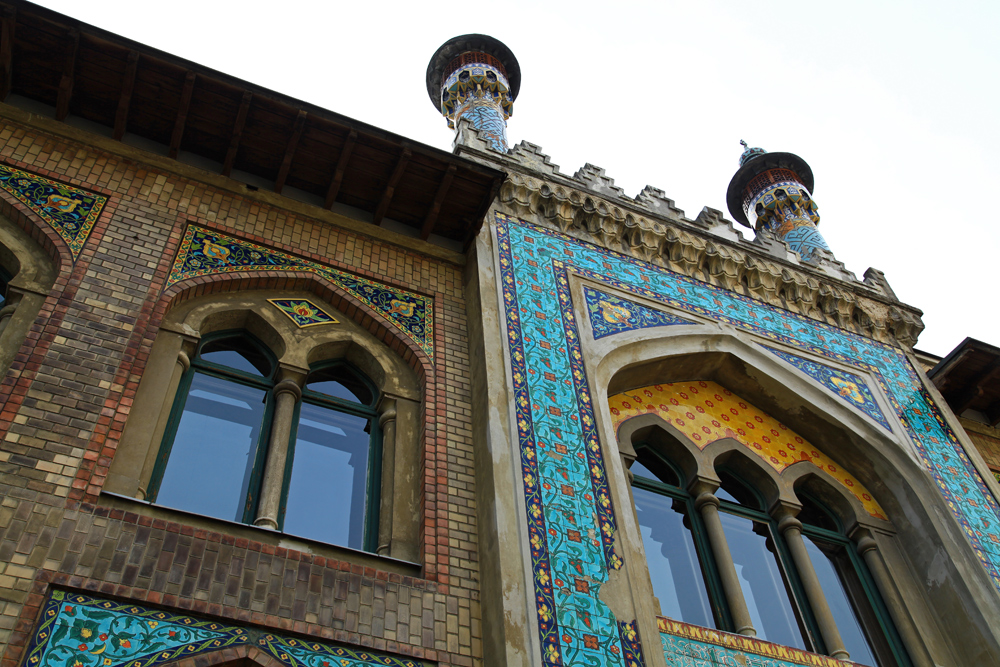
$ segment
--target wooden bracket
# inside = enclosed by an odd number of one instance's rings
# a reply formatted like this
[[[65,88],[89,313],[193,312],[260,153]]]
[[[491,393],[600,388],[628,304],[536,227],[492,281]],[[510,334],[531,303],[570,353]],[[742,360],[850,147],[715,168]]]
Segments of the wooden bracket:
[[[281,193],[288,175],[295,153],[297,146],[304,128],[307,117],[307,112],[300,109],[294,122],[292,133],[287,144],[285,153],[276,179],[275,190],[276,193]]]
[[[177,111],[168,154],[171,159],[176,159],[178,155],[184,132],[188,113],[196,79],[197,75],[192,71],[188,71],[186,74]]]
[[[338,160],[333,177],[326,196],[324,207],[328,209],[331,208],[336,199],[340,189],[345,172],[358,136],[356,130],[351,130],[348,135]]]
[[[420,234],[420,238],[426,241],[432,232],[442,205],[457,169],[455,165],[451,163],[448,167],[435,195],[434,199],[422,226]]]
[[[412,154],[408,147],[404,147],[402,152],[391,175],[381,199],[378,204],[374,213],[373,223],[380,226],[390,205],[396,187],[401,179]]]
[[[117,141],[121,140],[126,130],[129,109],[139,57],[139,53],[133,50],[129,54],[125,73],[122,80],[122,87],[118,107],[116,113],[113,134],[113,139]]]
[[[66,58],[58,89],[55,119],[61,121],[65,119],[69,112],[69,107],[72,97],[75,78],[75,67],[80,40],[80,29],[72,29],[68,34],[68,44]]]
[[[222,175],[229,176],[232,170],[240,143],[242,133],[253,95],[249,90],[243,93],[242,101],[233,128],[230,144],[223,164]]]

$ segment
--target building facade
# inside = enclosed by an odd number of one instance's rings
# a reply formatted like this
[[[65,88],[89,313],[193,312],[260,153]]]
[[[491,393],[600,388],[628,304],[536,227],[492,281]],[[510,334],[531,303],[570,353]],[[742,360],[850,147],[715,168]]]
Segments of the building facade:
[[[655,187],[630,198],[597,166],[564,175],[535,144],[508,144],[506,129],[520,86],[520,67],[507,46],[483,34],[457,37],[436,50],[427,69],[427,94],[455,132],[454,151],[443,152],[198,66],[26,3],[10,3],[0,22],[0,366],[0,635],[3,667],[150,667],[154,665],[594,665],[1000,665],[1000,487],[912,348],[922,328],[919,311],[898,301],[882,274],[871,268],[860,281],[839,263],[819,232],[812,171],[800,156],[747,147],[728,188],[730,214],[748,233],[711,208],[690,219]]]

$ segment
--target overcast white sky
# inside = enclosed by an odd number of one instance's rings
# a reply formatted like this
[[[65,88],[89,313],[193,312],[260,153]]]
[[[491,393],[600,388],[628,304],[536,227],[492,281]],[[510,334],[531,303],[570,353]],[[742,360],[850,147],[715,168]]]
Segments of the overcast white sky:
[[[943,356],[968,335],[1000,346],[997,292],[1000,234],[996,224],[1000,150],[1000,2],[762,2],[707,0],[680,2],[468,2],[434,3],[178,0],[42,0],[38,3],[137,41],[448,151],[453,136],[426,96],[424,78],[427,61],[440,44],[458,34],[482,31],[511,47],[522,67],[522,84],[508,132],[512,144],[524,140],[538,144],[569,175],[588,162],[600,165],[632,196],[649,183],[664,190],[693,219],[704,205],[725,211],[726,187],[738,164],[740,138],[769,150],[795,152],[812,165],[823,233],[836,256],[860,277],[869,265],[883,270],[900,299],[923,310],[926,329],[916,347]]]

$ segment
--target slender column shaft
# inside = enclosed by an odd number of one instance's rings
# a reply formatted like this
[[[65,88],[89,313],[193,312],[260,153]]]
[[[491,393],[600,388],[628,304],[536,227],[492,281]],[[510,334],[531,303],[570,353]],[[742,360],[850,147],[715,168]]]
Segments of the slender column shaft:
[[[140,477],[140,483],[137,490],[137,497],[142,500],[148,499],[148,487],[159,455],[166,426],[169,419],[170,409],[168,405],[162,410],[154,432],[153,440],[149,444]],[[176,360],[165,395],[169,398],[169,403],[172,407],[182,378],[191,366],[191,362],[187,353],[183,349],[178,352]]]
[[[842,639],[805,545],[801,530],[802,523],[792,516],[786,515],[780,520],[778,527],[790,552],[827,650],[832,657],[845,660],[850,658]]]
[[[274,530],[278,530],[278,516],[280,508],[283,478],[290,445],[290,438],[295,406],[301,396],[301,390],[295,381],[288,379],[279,383],[274,389],[275,401],[270,438],[258,506],[257,515],[254,525]]]
[[[738,634],[750,636],[757,636],[742,590],[718,511],[719,501],[712,492],[703,492],[695,499],[695,509],[699,512],[704,523],[732,618]]]
[[[382,437],[382,462],[374,462],[375,466],[381,464],[381,485],[378,535],[379,535],[377,551],[378,555],[391,555],[393,518],[393,496],[395,476],[396,419],[397,415],[394,404],[385,409],[379,417],[379,421]]]

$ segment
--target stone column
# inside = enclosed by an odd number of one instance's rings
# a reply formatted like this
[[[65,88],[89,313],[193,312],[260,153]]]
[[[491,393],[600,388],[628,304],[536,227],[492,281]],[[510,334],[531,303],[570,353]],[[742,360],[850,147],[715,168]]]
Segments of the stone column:
[[[381,483],[378,532],[378,545],[376,551],[379,555],[391,555],[393,519],[393,499],[395,479],[396,420],[397,416],[395,398],[386,397],[380,406],[379,424],[382,438],[382,445],[381,462],[375,461],[373,465],[381,465]]]
[[[864,560],[895,625],[897,631],[914,666],[919,667],[935,667],[935,663],[927,652],[926,648],[906,609],[905,605],[893,582],[874,538],[868,529],[860,528],[851,537],[855,539],[858,551]]]
[[[302,395],[299,383],[291,379],[285,379],[278,383],[274,390],[275,406],[273,413],[270,437],[257,511],[257,516],[253,525],[277,531],[279,525],[278,516],[280,509],[282,488],[287,458],[290,446],[290,437],[295,408]]]
[[[197,343],[187,340],[181,343],[182,349],[178,351],[172,374],[165,393],[166,399],[161,409],[153,435],[152,440],[148,441],[145,458],[139,478],[140,482],[138,486],[136,496],[141,500],[148,500],[148,487],[163,445],[163,438],[176,397],[178,388],[185,373],[191,368],[189,353],[182,348],[186,347],[193,352]]]
[[[756,635],[731,553],[728,546],[719,514],[719,501],[711,490],[703,483],[698,483],[696,487],[698,492],[694,502],[695,509],[699,512],[706,529],[731,616],[738,634],[752,636]]]
[[[780,517],[778,528],[790,552],[826,648],[830,656],[842,660],[848,660],[850,656],[844,645],[832,613],[827,602],[807,549],[801,532],[802,524],[794,515],[799,508],[793,509],[782,505],[778,511]]]

